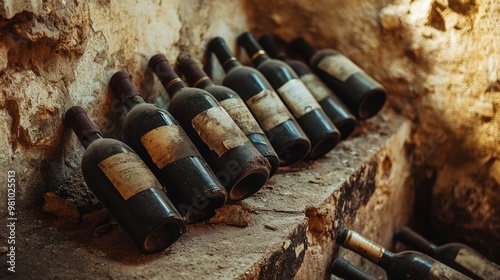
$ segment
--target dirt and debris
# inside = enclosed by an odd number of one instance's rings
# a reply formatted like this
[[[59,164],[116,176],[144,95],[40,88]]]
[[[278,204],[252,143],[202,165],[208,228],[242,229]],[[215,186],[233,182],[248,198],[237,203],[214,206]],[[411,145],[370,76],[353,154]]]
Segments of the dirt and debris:
[[[226,205],[221,208],[215,210],[216,214],[209,221],[209,223],[215,224],[219,223],[223,223],[227,225],[242,227],[247,227],[250,222],[252,217],[248,210],[243,209],[241,205]]]

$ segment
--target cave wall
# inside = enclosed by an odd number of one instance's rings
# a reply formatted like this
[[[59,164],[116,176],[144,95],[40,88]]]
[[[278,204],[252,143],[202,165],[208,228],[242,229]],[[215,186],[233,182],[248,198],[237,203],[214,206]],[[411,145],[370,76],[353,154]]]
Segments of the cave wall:
[[[416,205],[428,206],[430,210],[416,208],[415,213],[432,222],[432,229],[425,228],[435,240],[460,240],[481,248],[488,256],[500,259],[499,252],[491,251],[500,240],[500,147],[499,143],[500,67],[500,2],[492,0],[418,0],[337,1],[319,0],[314,2],[302,0],[285,1],[243,0],[189,1],[161,0],[148,2],[99,0],[82,1],[74,0],[21,0],[0,2],[0,125],[3,132],[0,141],[0,171],[16,170],[18,185],[18,202],[23,208],[37,205],[46,191],[64,190],[75,199],[87,197],[86,189],[70,187],[81,181],[79,166],[83,150],[75,138],[63,127],[61,118],[67,108],[78,104],[87,109],[90,116],[107,136],[120,137],[120,120],[124,111],[106,87],[109,79],[116,70],[127,70],[148,100],[153,101],[165,93],[146,69],[147,59],[154,54],[163,53],[173,62],[181,50],[189,50],[195,57],[202,59],[206,41],[214,36],[224,36],[234,47],[234,37],[249,28],[257,35],[265,33],[276,35],[287,41],[301,34],[318,48],[331,47],[339,49],[388,88],[390,107],[414,120],[413,136],[406,148],[406,155],[411,162],[410,170],[415,176],[413,184],[425,191]],[[5,198],[6,190],[1,188],[0,197]],[[0,216],[5,215],[5,209],[0,207]],[[8,176],[2,176],[2,185]]]

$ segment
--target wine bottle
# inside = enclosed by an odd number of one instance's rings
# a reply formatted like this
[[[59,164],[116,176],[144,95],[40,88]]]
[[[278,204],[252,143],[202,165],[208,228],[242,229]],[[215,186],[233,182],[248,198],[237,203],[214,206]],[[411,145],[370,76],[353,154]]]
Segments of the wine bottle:
[[[186,87],[184,83],[173,70],[164,55],[154,55],[149,62],[149,67],[154,70],[159,79],[166,89],[170,97],[169,110],[186,132],[217,176],[229,195],[229,199],[235,201],[245,199],[259,190],[268,179],[270,167],[269,162],[259,153],[246,136],[212,95],[202,89]]]
[[[185,77],[189,85],[195,87],[205,90],[214,96],[221,105],[228,113],[239,127],[245,134],[261,154],[269,161],[271,168],[270,173],[270,177],[275,174],[279,166],[279,159],[271,144],[255,119],[239,95],[233,90],[227,87],[219,85],[215,85],[201,68],[197,64],[192,58],[184,58],[178,65],[179,70]]]
[[[245,32],[238,37],[238,43],[243,46],[255,66],[268,80],[272,86],[278,93],[295,117],[309,139],[311,143],[311,150],[308,156],[309,159],[318,159],[335,147],[340,139],[340,133],[331,121],[326,115],[311,93],[304,84],[287,64],[281,61],[270,58],[256,41],[251,32]]]
[[[395,254],[386,250],[381,246],[363,237],[356,232],[348,229],[343,229],[338,237],[337,242],[344,247],[351,250],[383,268],[386,272],[388,279],[394,279],[423,280],[428,279],[432,280],[437,279],[453,279],[455,280],[470,279],[470,278],[432,258],[419,252],[413,251],[406,251]]]
[[[337,258],[332,264],[329,269],[332,274],[343,279],[352,280],[374,280],[377,278],[374,278],[350,263],[350,262],[343,258]]]
[[[208,50],[214,53],[225,70],[226,74],[222,82],[223,85],[232,89],[238,93],[245,102],[263,130],[280,158],[280,166],[287,166],[300,161],[308,155],[311,145],[309,140],[294,118],[263,75],[254,68],[243,66],[233,55],[226,44],[225,40],[217,36],[208,43]]]
[[[123,135],[126,143],[134,149],[165,188],[168,196],[188,223],[195,223],[211,217],[215,214],[215,209],[222,207],[227,199],[227,193],[187,135],[168,111],[156,105],[150,104],[145,102],[133,84],[127,72],[119,71],[113,75],[110,81],[110,86],[125,106],[128,111],[123,123]]]
[[[450,243],[439,246],[432,243],[414,231],[407,227],[403,227],[396,235],[397,239],[411,246],[416,250],[426,254],[474,279],[495,279],[495,277],[500,278],[500,266],[492,262],[476,251],[465,244],[457,243]]]
[[[69,109],[65,114],[65,124],[73,130],[86,150],[82,159],[82,172],[85,182],[102,204],[116,220],[124,230],[144,253],[154,253],[162,250],[174,243],[186,230],[185,225],[181,216],[167,197],[161,185],[137,154],[127,145],[117,140],[104,138],[88,117],[86,113],[81,107],[76,106]]]
[[[310,91],[323,110],[340,132],[341,140],[345,139],[354,131],[357,122],[354,116],[347,107],[333,92],[333,91],[318,78],[309,67],[309,66],[302,61],[288,58],[282,50],[281,50],[270,36],[264,35],[259,38],[259,43],[269,55],[273,58],[281,60],[288,64]]]
[[[318,51],[314,49],[302,38],[297,38],[290,43],[291,47],[305,58],[313,70],[340,98],[345,103],[358,119],[364,120],[373,116],[381,110],[386,100],[386,92],[382,85],[376,81],[350,60],[339,52],[331,49],[325,49]]]

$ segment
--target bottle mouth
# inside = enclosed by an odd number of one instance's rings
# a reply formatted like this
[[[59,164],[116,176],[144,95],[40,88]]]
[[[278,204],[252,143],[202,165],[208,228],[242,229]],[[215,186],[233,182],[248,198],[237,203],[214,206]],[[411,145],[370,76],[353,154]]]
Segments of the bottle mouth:
[[[358,112],[359,119],[364,120],[369,118],[377,114],[383,107],[385,103],[386,99],[386,94],[384,90],[380,89],[374,89],[366,94],[361,103],[359,107]]]
[[[313,160],[321,158],[323,156],[332,150],[339,142],[341,137],[340,133],[333,133],[328,136],[323,138],[316,143],[316,145],[312,146],[310,152],[308,156],[308,159]]]
[[[249,197],[259,191],[266,182],[269,176],[269,170],[265,169],[261,169],[263,170],[258,170],[251,173],[245,176],[235,184],[229,192],[229,199],[233,201],[239,201]]]
[[[146,237],[140,247],[143,252],[149,254],[158,252],[165,249],[174,243],[183,234],[185,230],[185,226],[182,220],[173,218],[166,221],[161,225],[151,231]]]

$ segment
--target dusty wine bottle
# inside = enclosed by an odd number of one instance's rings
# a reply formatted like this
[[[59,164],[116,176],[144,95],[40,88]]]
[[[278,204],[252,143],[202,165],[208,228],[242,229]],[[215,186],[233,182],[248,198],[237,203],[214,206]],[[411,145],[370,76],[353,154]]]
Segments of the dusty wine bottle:
[[[325,49],[317,51],[313,48],[302,38],[297,38],[291,42],[290,46],[297,52],[303,56],[316,73],[339,97],[349,108],[357,118],[363,120],[371,117],[378,113],[382,108],[386,99],[386,92],[382,85],[376,81],[345,56],[335,50],[329,49]]]
[[[125,106],[128,111],[123,123],[123,135],[126,143],[132,147],[153,172],[162,185],[166,188],[167,195],[188,223],[195,223],[211,217],[215,214],[215,209],[220,208],[227,201],[227,193],[187,135],[168,111],[156,105],[150,104],[145,102],[133,84],[128,73],[120,71],[113,75],[110,81],[110,85],[114,92]]]
[[[413,247],[411,248],[428,255],[464,274],[474,279],[494,279],[500,277],[500,266],[489,260],[475,250],[464,244],[458,243],[450,243],[439,246],[432,243],[414,231],[407,227],[403,227],[396,235],[397,239]]]
[[[374,280],[377,278],[374,278],[350,263],[350,262],[343,258],[337,258],[331,265],[329,269],[332,274],[343,279],[350,280]]]
[[[319,104],[304,84],[287,64],[282,61],[270,58],[258,43],[250,32],[245,32],[238,37],[238,43],[243,46],[255,66],[267,79],[294,115],[297,121],[311,142],[311,150],[308,156],[309,159],[318,159],[334,148],[340,139],[340,134],[336,127],[326,115]]]
[[[144,253],[154,253],[164,249],[176,241],[186,229],[181,216],[167,197],[161,185],[137,154],[127,145],[117,140],[104,138],[91,121],[84,110],[77,106],[69,109],[65,114],[64,123],[73,130],[86,150],[82,159],[82,172],[85,182],[102,204],[116,220],[124,230]]]
[[[455,280],[470,279],[470,278],[436,260],[422,253],[414,251],[406,251],[395,254],[386,250],[381,246],[363,237],[358,233],[348,229],[342,230],[337,239],[337,243],[350,250],[366,258],[370,261],[376,264],[385,270],[387,275],[388,279],[428,280],[441,279],[453,279]]]
[[[168,92],[170,99],[169,110],[186,132],[228,192],[230,200],[235,201],[245,199],[259,190],[268,179],[270,167],[269,162],[259,153],[246,136],[212,95],[202,89],[186,87],[184,83],[173,70],[165,57],[159,54],[152,57],[149,62],[149,66],[155,73]]]
[[[195,87],[205,90],[214,96],[221,105],[228,113],[239,127],[245,134],[261,154],[269,161],[271,168],[270,173],[270,177],[275,174],[279,166],[279,159],[271,144],[267,138],[259,125],[239,95],[233,90],[227,87],[219,85],[215,85],[205,73],[192,58],[185,58],[179,61],[178,68],[180,73],[184,75],[189,85]]]
[[[356,126],[357,120],[347,107],[333,92],[333,91],[318,78],[309,67],[309,66],[302,61],[288,58],[286,55],[278,46],[270,36],[264,35],[259,38],[259,42],[266,52],[268,54],[273,58],[281,60],[289,65],[310,91],[323,110],[340,132],[341,140],[346,139],[354,130]]]
[[[236,59],[228,47],[224,39],[217,37],[208,42],[208,50],[214,53],[226,72],[222,84],[232,89],[238,93],[245,102],[263,130],[280,158],[280,166],[287,166],[300,161],[308,155],[311,145],[309,140],[294,118],[263,75],[255,69],[250,67],[244,66]]]

